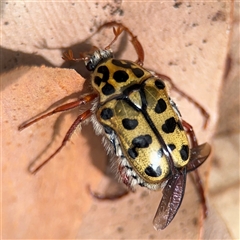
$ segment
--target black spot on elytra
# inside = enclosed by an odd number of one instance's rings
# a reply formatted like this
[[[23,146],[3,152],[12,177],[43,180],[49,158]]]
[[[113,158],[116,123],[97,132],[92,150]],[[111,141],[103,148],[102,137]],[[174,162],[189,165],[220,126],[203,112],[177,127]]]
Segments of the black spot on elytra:
[[[173,117],[170,118],[165,121],[165,124],[162,125],[162,129],[165,133],[169,134],[167,133],[173,133],[175,129],[177,124],[175,118]]]
[[[132,149],[131,147],[129,150],[128,148],[128,153],[131,158],[135,159],[138,155],[138,153],[137,153],[135,148]]]
[[[98,66],[97,72],[102,74],[102,77],[96,76],[94,79],[94,83],[98,86],[100,86],[102,82],[106,83],[102,88],[102,93],[107,96],[113,94],[115,91],[114,87],[106,81],[110,80],[109,79],[109,69],[105,66],[100,66],[99,68]]]
[[[145,173],[149,176],[153,177],[157,177],[161,176],[162,172],[160,166],[157,167],[157,169],[153,169],[152,166],[149,166],[145,169]]]
[[[159,89],[164,89],[165,87],[165,85],[163,81],[159,79],[158,78],[155,82],[155,86]]]
[[[176,150],[176,148],[175,144],[168,144],[168,146],[171,150],[172,152],[175,148]]]
[[[189,147],[187,145],[183,145],[180,151],[180,153],[182,160],[186,161],[189,157]]]
[[[100,116],[101,116],[102,119],[107,120],[112,118],[113,117],[113,113],[112,109],[108,108],[104,108],[101,112]]]
[[[126,71],[120,70],[116,71],[115,71],[113,75],[114,80],[119,83],[124,82],[126,82],[128,80],[129,76]]]
[[[102,82],[107,82],[109,78],[109,71],[108,67],[104,66],[100,66],[99,68],[98,66],[97,72],[103,74],[102,78],[101,79]]]
[[[137,137],[132,140],[132,143],[135,147],[140,148],[147,148],[152,142],[152,138],[151,136],[147,134],[148,135],[142,135]]]
[[[149,146],[152,142],[152,138],[151,136],[147,134],[148,135],[141,135],[133,139],[132,142],[133,147],[128,149],[128,152],[129,156],[133,158],[134,160],[138,155],[138,154],[136,150],[136,148],[145,148],[149,147]]]
[[[160,98],[157,103],[154,110],[155,110],[155,112],[159,114],[159,113],[163,113],[167,108],[166,102],[161,98]]]
[[[113,94],[115,92],[115,88],[111,85],[112,84],[106,83],[102,89],[102,93],[107,96]]]
[[[97,75],[94,79],[94,83],[98,86],[100,86],[100,85],[102,81],[102,79],[98,76]]]
[[[132,71],[137,78],[139,78],[143,76],[144,75],[144,71],[142,69],[138,68],[132,68]]]
[[[132,130],[136,128],[138,124],[138,121],[136,119],[132,119],[126,118],[122,120],[122,124],[124,128],[128,130]]]
[[[144,75],[144,71],[141,69],[136,67],[136,64],[133,64],[132,62],[120,60],[112,59],[112,64],[114,64],[114,65],[119,67],[131,69],[134,75],[138,78],[142,77]]]
[[[131,68],[133,64],[134,63],[132,63],[128,61],[123,61],[115,59],[112,59],[112,64],[114,64],[116,66],[126,68]]]

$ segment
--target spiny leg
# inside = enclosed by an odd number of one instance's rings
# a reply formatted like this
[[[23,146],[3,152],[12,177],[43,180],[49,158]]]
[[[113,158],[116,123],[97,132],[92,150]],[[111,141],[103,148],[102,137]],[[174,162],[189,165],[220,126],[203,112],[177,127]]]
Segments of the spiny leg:
[[[93,93],[85,95],[76,101],[65,104],[58,107],[53,110],[34,119],[24,123],[20,125],[18,129],[22,130],[27,127],[40,120],[52,115],[56,113],[65,111],[78,107],[83,104],[86,104],[92,101],[98,97],[98,94],[93,92]],[[29,168],[30,172],[35,173],[41,168],[54,156],[59,152],[69,139],[76,128],[79,124],[91,115],[91,110],[87,110],[87,111],[80,115],[78,117],[72,125],[66,135],[63,141],[61,146],[47,159],[39,166],[37,168],[33,167],[35,166],[35,161]]]
[[[113,27],[113,32],[115,36],[114,38],[109,45],[105,47],[105,49],[109,49],[115,41],[116,41],[123,31],[127,32],[130,36],[131,37],[131,41],[138,56],[136,63],[142,66],[144,61],[144,51],[142,46],[140,42],[138,41],[137,36],[133,35],[133,34],[126,26],[121,23],[115,22],[117,21],[111,21],[113,22],[108,22],[100,26],[95,33],[95,34],[99,32],[101,30],[106,27]],[[89,57],[85,54],[80,54],[80,58],[74,58],[72,50],[68,50],[67,52],[63,53],[63,57],[62,58],[66,61],[76,61],[74,62],[83,61],[85,60]],[[99,48],[94,47],[95,50]],[[114,27],[116,26],[117,28]]]
[[[190,96],[186,93],[177,87],[172,80],[172,79],[164,75],[157,73],[154,72],[154,76],[155,75],[161,79],[169,82],[171,86],[171,88],[185,98],[193,104],[199,109],[205,120],[204,121],[203,128],[205,129],[207,127],[209,118],[210,117],[209,113],[205,110],[205,108]]]
[[[90,57],[86,54],[88,53],[83,52],[85,53],[80,53],[80,58],[75,58],[71,49],[69,49],[69,50],[63,53],[62,59],[66,61],[72,61],[77,62],[81,61],[85,61]],[[92,48],[96,50],[98,48],[94,47]],[[90,52],[92,52],[91,50]]]
[[[48,158],[44,160],[45,161],[38,166],[39,167],[34,168],[34,164],[29,167],[30,172],[34,174],[39,170],[48,162],[63,148],[68,140],[69,140],[73,133],[76,129],[81,123],[92,115],[92,113],[90,109],[89,109],[77,117],[77,118],[71,126],[67,132],[61,144]]]
[[[198,146],[198,142],[193,128],[191,125],[184,120],[182,120],[182,123],[184,127],[186,132],[189,136],[191,143],[191,147],[193,148]]]
[[[194,181],[196,185],[197,190],[199,194],[201,203],[202,205],[203,211],[203,215],[205,219],[207,216],[207,210],[206,199],[202,182],[201,177],[200,177],[198,169],[195,169],[193,173],[194,173],[195,177]],[[192,148],[197,148],[198,146],[198,144],[196,136],[192,126],[188,123],[186,121],[182,120],[182,123],[186,131],[190,138]],[[205,161],[208,156],[211,153],[209,152],[206,157],[203,161]],[[187,167],[187,171],[189,171],[188,165]],[[187,164],[191,165],[191,162],[190,162]],[[191,159],[189,160],[191,161]]]
[[[106,49],[111,47],[112,44],[116,41],[118,37],[123,31],[127,32],[130,36],[131,37],[131,41],[138,56],[138,58],[136,62],[141,66],[143,65],[144,59],[144,51],[142,46],[140,42],[138,41],[137,36],[134,35],[124,24],[116,22],[117,21],[113,21],[105,23],[102,25],[97,29],[96,33],[106,27],[113,27],[113,30],[115,37],[111,43],[106,47]],[[114,28],[115,26],[119,28],[116,29]]]
[[[186,179],[186,174],[189,166],[185,166],[184,168],[180,170],[175,174],[173,176],[167,183],[163,191],[163,196],[158,208],[157,212],[153,220],[154,226],[157,230],[166,228],[168,224],[172,221],[178,210],[181,204],[183,197],[185,189]],[[190,139],[191,145],[193,149],[198,149],[198,143],[193,129],[191,125],[186,122],[187,121],[182,120],[182,123]],[[198,172],[195,171],[196,179],[196,185],[198,192],[199,192],[204,213],[206,213],[207,208],[206,207],[206,203],[203,189]],[[191,164],[191,161],[187,164]]]
[[[92,101],[99,96],[97,95],[99,94],[92,92],[94,93],[88,94],[82,97],[76,101],[68,103],[67,103],[56,108],[50,112],[49,112],[38,117],[34,119],[29,121],[22,124],[18,127],[18,130],[22,130],[27,127],[40,120],[52,115],[56,113],[65,111],[78,107],[83,104],[86,104]]]
[[[93,198],[100,200],[114,200],[119,199],[123,197],[129,193],[130,191],[134,192],[134,189],[130,186],[129,177],[127,177],[125,170],[126,170],[125,167],[120,164],[118,167],[118,171],[120,175],[121,181],[123,183],[127,186],[127,190],[125,187],[119,191],[112,193],[106,193],[102,194],[91,190],[90,186],[87,186],[87,189]],[[106,174],[106,175],[111,178],[113,183],[114,181],[116,176],[115,174],[113,175],[112,169],[109,169],[108,167]],[[118,180],[117,182],[120,190],[120,184],[122,185]],[[117,161],[117,157],[113,160]]]
[[[111,200],[111,201],[119,199],[127,195],[128,195],[129,191],[125,190],[126,191],[121,191],[120,193],[112,194],[111,195],[101,194],[97,192],[92,191],[89,185],[88,184],[87,189],[88,191],[92,197],[98,200]]]
[[[187,171],[189,172],[195,170],[207,159],[211,152],[211,146],[207,143],[203,143],[205,144],[198,145],[197,139],[194,131],[191,125],[185,121],[183,120],[182,119],[182,123],[184,127],[186,132],[189,136],[191,144],[191,155],[189,163],[187,165]]]

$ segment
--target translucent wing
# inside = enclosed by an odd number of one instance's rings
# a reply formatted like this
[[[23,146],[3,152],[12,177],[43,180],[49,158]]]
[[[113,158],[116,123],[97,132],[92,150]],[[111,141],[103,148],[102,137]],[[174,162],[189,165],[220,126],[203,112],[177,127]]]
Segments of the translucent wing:
[[[211,149],[210,145],[207,143],[198,146],[191,149],[191,155],[190,160],[186,167],[180,171],[170,179],[168,180],[167,184],[163,190],[163,196],[160,203],[153,221],[154,226],[157,230],[166,228],[175,216],[181,204],[184,195],[186,182],[186,172],[192,171],[199,167],[207,158],[210,155]]]
[[[187,165],[187,172],[195,170],[197,168],[207,159],[211,152],[211,146],[207,143],[205,143],[203,144],[191,149],[191,155],[189,163]]]
[[[186,182],[186,168],[185,168],[178,172],[180,173],[175,175],[170,179],[168,180],[167,184],[163,190],[163,196],[160,203],[153,221],[153,224],[156,230],[162,230],[168,226],[175,216],[181,204],[184,195]]]

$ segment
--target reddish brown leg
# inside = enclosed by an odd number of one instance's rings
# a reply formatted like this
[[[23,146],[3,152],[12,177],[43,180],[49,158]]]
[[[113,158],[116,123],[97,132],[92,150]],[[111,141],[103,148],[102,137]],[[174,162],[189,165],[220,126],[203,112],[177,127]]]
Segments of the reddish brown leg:
[[[118,37],[123,31],[127,32],[130,36],[131,37],[131,41],[138,56],[137,63],[142,66],[144,61],[144,51],[142,46],[140,42],[138,41],[137,36],[134,35],[126,26],[121,23],[115,22],[117,21],[111,21],[113,22],[108,22],[100,26],[96,32],[96,33],[100,31],[102,29],[106,27],[113,27],[113,30],[115,37],[111,43],[106,47],[106,49],[111,47],[112,44],[116,41]],[[114,28],[116,25],[117,29]]]
[[[128,189],[125,188],[113,193],[108,193],[102,194],[95,192],[91,190],[90,186],[87,186],[87,189],[92,196],[93,197],[99,200],[114,200],[119,199],[123,197],[129,193],[129,191],[135,192],[134,191],[134,189],[130,187],[130,181],[126,174],[126,173],[123,166],[119,165],[118,168],[119,173],[122,181],[128,188]],[[110,175],[109,174],[109,173],[107,174],[111,177],[114,177]],[[120,184],[119,182],[118,184]],[[112,172],[111,173],[112,175]]]
[[[204,191],[203,185],[198,169],[196,169],[195,171],[194,169],[193,175],[194,173],[194,177],[191,175],[194,180],[194,181],[196,185],[197,190],[200,197],[200,200],[202,205],[204,218],[206,218],[208,213],[207,205],[206,203],[206,199]]]
[[[69,50],[63,53],[62,59],[66,61],[72,61],[76,62],[83,61],[87,60],[89,57],[88,58],[87,53],[80,53],[80,58],[75,58],[71,49],[69,49]],[[92,47],[95,49],[96,51],[96,47]]]
[[[184,127],[186,132],[189,136],[190,137],[191,145],[192,147],[196,147],[198,146],[198,142],[193,128],[191,125],[184,120],[182,120],[182,123]]]
[[[32,164],[29,168],[30,172],[34,174],[39,170],[48,162],[63,148],[68,140],[69,140],[73,133],[76,129],[81,123],[92,115],[92,114],[91,110],[88,110],[86,111],[77,117],[77,118],[71,126],[67,132],[60,146],[55,150],[53,154],[52,154],[42,163],[36,168],[35,169],[33,165]]]
[[[86,95],[82,97],[78,100],[73,102],[68,103],[58,107],[53,110],[34,119],[24,123],[20,125],[18,129],[21,130],[40,120],[52,115],[56,113],[65,111],[78,107],[83,104],[86,104],[92,101],[98,97],[98,94],[93,92],[93,93]],[[87,111],[78,116],[78,117],[74,122],[66,134],[64,138],[60,147],[49,157],[39,166],[35,168],[35,161],[29,168],[30,172],[35,173],[41,168],[60,151],[69,139],[79,124],[92,115],[91,110],[87,110]]]
[[[140,42],[138,41],[137,36],[133,35],[133,34],[126,26],[121,23],[115,22],[117,21],[111,21],[113,22],[108,22],[100,26],[95,33],[95,34],[99,32],[101,30],[106,27],[113,27],[113,32],[115,36],[114,38],[109,45],[104,48],[106,49],[110,48],[115,41],[116,41],[123,31],[127,32],[130,36],[131,37],[131,41],[138,56],[136,63],[142,66],[144,61],[144,51],[142,46]],[[73,54],[71,50],[68,50],[68,51],[64,53],[62,58],[66,61],[80,61],[88,59],[86,58],[88,57],[83,54],[79,57],[81,58],[74,58]]]
[[[210,116],[208,112],[207,112],[203,106],[196,101],[190,96],[186,93],[179,89],[170,78],[164,75],[157,73],[154,72],[154,76],[155,75],[163,80],[168,81],[170,84],[172,89],[178,93],[189,101],[193,104],[199,109],[205,120],[204,121],[203,128],[205,129],[207,127],[209,118]]]
[[[117,194],[105,195],[95,192],[92,191],[89,185],[87,187],[88,192],[90,193],[93,198],[100,200],[114,200],[119,199],[125,196],[130,192],[126,190],[126,191],[121,192]]]
[[[203,186],[201,178],[199,174],[198,168],[193,171],[194,177],[192,176],[194,179],[195,184],[200,197],[200,199],[203,209],[204,218],[208,217],[207,216],[207,208],[205,195]],[[190,138],[192,148],[197,147],[198,145],[197,139],[194,131],[192,126],[186,122],[187,121],[182,120],[182,123],[186,131]]]
[[[54,109],[54,110],[32,120],[24,123],[19,126],[18,129],[21,130],[22,130],[27,127],[38,121],[54,114],[60,112],[66,111],[77,107],[83,104],[86,104],[92,101],[99,96],[98,95],[97,93],[92,93],[87,95],[86,95],[80,98],[79,100],[65,104]]]

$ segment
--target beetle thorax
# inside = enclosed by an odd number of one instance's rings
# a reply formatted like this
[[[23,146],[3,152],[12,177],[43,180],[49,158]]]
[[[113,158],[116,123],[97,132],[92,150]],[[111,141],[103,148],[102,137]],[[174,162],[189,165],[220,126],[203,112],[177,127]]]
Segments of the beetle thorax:
[[[125,90],[134,85],[138,85],[147,79],[152,76],[151,73],[132,61],[124,60],[120,60],[112,58],[108,58],[101,61],[96,67],[92,75],[92,85],[95,90],[99,93],[100,97],[100,104],[110,99],[115,98],[123,94]]]
[[[113,54],[111,49],[99,49],[97,50],[88,58],[87,59],[85,62],[86,68],[90,71],[94,71],[96,67],[100,62],[108,59],[113,57]]]

